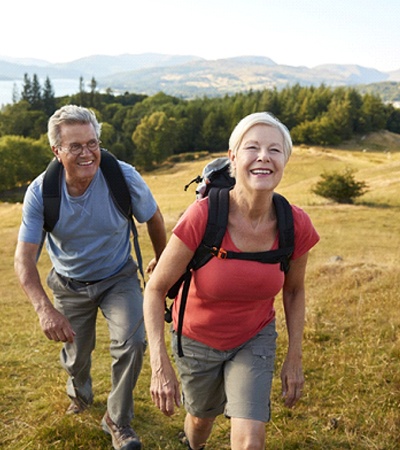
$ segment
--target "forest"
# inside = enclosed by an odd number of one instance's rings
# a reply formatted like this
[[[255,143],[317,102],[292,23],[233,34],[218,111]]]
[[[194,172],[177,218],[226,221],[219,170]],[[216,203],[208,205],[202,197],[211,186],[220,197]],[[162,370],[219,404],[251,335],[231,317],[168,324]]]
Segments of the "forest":
[[[400,133],[400,110],[384,102],[379,96],[369,93],[363,93],[352,87],[307,86],[293,85],[280,90],[269,89],[213,98],[206,97],[186,100],[161,93],[151,96],[126,92],[121,95],[114,95],[110,89],[104,93],[99,92],[95,78],[89,83],[89,89],[85,89],[84,79],[80,79],[78,94],[56,98],[49,78],[41,85],[37,76],[25,74],[21,93],[13,93],[13,102],[0,110],[0,192],[26,185],[46,167],[52,157],[46,135],[48,119],[55,110],[66,104],[76,104],[93,109],[102,125],[101,145],[116,155],[119,159],[129,162],[144,171],[154,170],[169,159],[202,151],[217,152],[227,150],[229,136],[236,123],[247,114],[258,111],[269,111],[281,120],[290,130],[294,144],[333,146],[350,139],[354,136],[382,130]]]

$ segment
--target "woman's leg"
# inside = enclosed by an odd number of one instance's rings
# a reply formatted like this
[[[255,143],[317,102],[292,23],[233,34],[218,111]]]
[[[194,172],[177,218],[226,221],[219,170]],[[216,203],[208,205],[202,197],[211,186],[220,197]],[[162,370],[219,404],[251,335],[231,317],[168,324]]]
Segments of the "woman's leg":
[[[185,420],[184,428],[185,434],[189,442],[191,449],[196,450],[202,449],[205,445],[208,438],[211,433],[213,425],[215,418],[199,418],[187,413]]]
[[[265,423],[260,421],[240,418],[231,418],[231,450],[265,450]]]

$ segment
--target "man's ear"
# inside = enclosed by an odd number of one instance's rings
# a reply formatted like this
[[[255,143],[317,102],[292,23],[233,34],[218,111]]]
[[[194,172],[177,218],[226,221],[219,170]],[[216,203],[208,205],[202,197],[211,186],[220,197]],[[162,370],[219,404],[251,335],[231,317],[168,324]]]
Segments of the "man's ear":
[[[59,153],[59,149],[57,147],[53,146],[51,148],[52,152],[58,161],[59,162],[61,162],[61,159]]]

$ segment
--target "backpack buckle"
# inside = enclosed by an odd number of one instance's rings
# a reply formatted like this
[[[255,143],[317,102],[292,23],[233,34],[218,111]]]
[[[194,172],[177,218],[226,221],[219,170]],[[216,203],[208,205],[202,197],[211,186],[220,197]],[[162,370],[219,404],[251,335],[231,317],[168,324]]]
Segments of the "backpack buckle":
[[[213,254],[219,259],[227,259],[227,256],[228,252],[222,248],[219,248],[213,247]]]

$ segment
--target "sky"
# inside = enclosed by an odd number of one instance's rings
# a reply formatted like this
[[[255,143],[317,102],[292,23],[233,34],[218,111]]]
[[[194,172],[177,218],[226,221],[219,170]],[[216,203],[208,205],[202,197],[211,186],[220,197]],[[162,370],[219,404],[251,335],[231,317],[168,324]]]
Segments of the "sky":
[[[69,0],[61,3],[50,0],[9,0],[2,4],[0,20],[0,56],[41,59],[52,63],[69,62],[86,56],[155,53],[174,55],[194,55],[211,60],[248,55],[269,57],[278,64],[313,67],[322,64],[356,64],[386,72],[400,69],[400,0],[268,0],[114,0],[107,2],[88,0]]]

